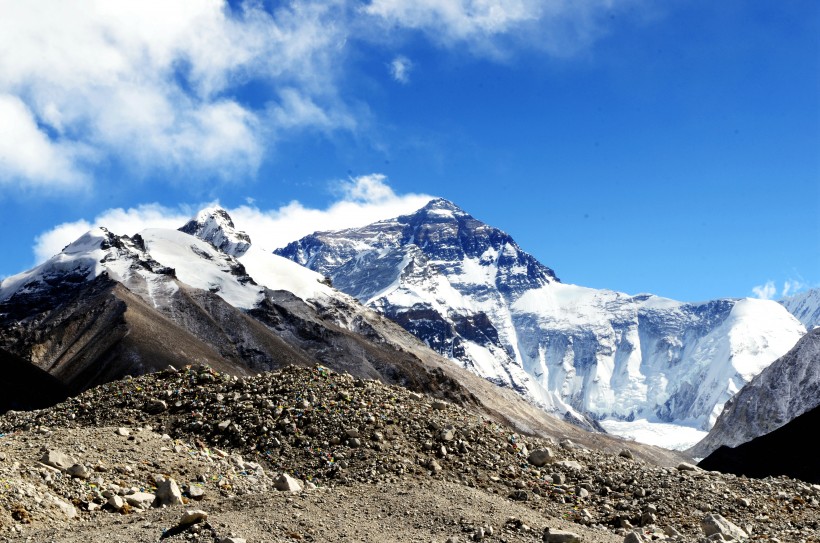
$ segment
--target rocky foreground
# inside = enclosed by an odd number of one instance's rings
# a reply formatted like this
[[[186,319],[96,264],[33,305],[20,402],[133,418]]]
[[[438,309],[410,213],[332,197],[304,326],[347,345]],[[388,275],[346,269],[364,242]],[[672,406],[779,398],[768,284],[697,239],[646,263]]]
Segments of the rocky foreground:
[[[10,412],[0,418],[0,541],[184,541],[250,543],[297,541],[563,541],[604,542],[753,540],[788,543],[820,541],[820,487],[787,478],[756,480],[700,470],[686,463],[674,468],[657,467],[633,457],[627,450],[618,456],[586,448],[557,435],[547,439],[523,435],[464,408],[394,387],[318,368],[295,368],[239,379],[202,367],[164,372],[103,385],[52,408],[31,412]]]

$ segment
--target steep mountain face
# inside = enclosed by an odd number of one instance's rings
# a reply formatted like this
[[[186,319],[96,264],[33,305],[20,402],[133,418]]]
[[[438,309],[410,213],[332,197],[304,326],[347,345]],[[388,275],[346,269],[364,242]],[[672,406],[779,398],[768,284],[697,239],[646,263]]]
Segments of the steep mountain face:
[[[803,480],[810,483],[820,484],[820,464],[817,460],[816,440],[817,430],[820,426],[820,406],[809,410],[777,429],[734,447],[721,446],[700,462],[698,466],[706,470],[758,478],[786,476]]]
[[[781,300],[780,303],[793,315],[804,324],[807,330],[820,326],[820,289],[814,288]]]
[[[808,411],[820,405],[820,327],[809,332],[785,355],[770,365],[748,383],[728,403],[707,436],[689,451],[696,457],[705,457],[722,446],[734,447],[775,430]]]
[[[319,232],[292,243],[275,252],[331,278],[335,286],[388,316],[437,351],[495,384],[510,387],[547,410],[628,420],[645,418],[709,428],[725,402],[756,374],[794,345],[806,329],[776,302],[757,300],[718,300],[702,303],[683,303],[646,294],[636,296],[560,283],[554,272],[520,249],[508,234],[480,222],[447,200],[437,199],[415,213],[363,227],[335,232]]]
[[[229,214],[223,209],[216,207],[211,207],[200,211],[197,216],[181,227],[179,231],[192,235],[209,243],[226,254],[236,257],[242,256],[251,245],[250,237],[245,233],[237,230]]]

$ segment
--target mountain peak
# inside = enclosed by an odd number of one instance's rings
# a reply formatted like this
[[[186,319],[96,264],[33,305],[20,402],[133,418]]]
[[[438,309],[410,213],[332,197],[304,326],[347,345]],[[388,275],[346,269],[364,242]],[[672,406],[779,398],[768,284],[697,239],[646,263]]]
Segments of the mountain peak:
[[[431,215],[444,218],[467,217],[470,215],[469,214],[452,202],[443,198],[438,198],[431,200],[423,207],[416,212],[416,214],[423,214],[429,216]]]
[[[213,206],[201,210],[195,217],[178,230],[194,236],[210,243],[215,247],[230,255],[238,257],[244,254],[250,246],[251,242],[250,237],[244,232],[237,230],[228,212],[220,206]]]

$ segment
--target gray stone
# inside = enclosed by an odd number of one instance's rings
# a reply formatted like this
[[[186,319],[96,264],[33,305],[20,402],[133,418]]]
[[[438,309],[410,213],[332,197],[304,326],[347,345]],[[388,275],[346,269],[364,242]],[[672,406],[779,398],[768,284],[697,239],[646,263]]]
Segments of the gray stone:
[[[533,465],[537,467],[541,467],[547,464],[555,461],[555,457],[550,448],[543,448],[534,450],[529,454],[528,458],[528,462]]]
[[[274,484],[275,488],[280,491],[299,492],[302,490],[302,486],[300,482],[296,479],[285,473],[284,473],[275,479]]]
[[[625,458],[629,459],[633,459],[634,457],[633,452],[628,449],[623,449],[619,452],[619,456]]]
[[[128,504],[134,507],[139,507],[145,509],[150,508],[153,503],[155,499],[155,495],[153,493],[143,492],[135,492],[135,493],[127,495],[124,498]]]
[[[682,462],[676,467],[680,471],[696,471],[700,469],[696,466],[692,464],[684,462]]]
[[[151,414],[157,414],[166,411],[168,407],[166,402],[162,400],[157,399],[153,399],[145,403],[144,410]]]
[[[195,500],[201,500],[205,494],[205,490],[201,486],[192,484],[193,485],[189,485],[188,493],[191,498]]]
[[[126,437],[130,435],[130,430],[124,427],[120,427],[116,429],[116,434],[120,436]]]
[[[64,453],[58,450],[47,450],[39,461],[44,464],[62,470],[68,469],[76,463],[75,459]]]
[[[193,524],[200,522],[204,522],[208,517],[208,513],[203,510],[188,510],[183,513],[180,519],[178,524],[181,526],[185,526]]]
[[[710,514],[701,519],[701,527],[707,537],[718,534],[740,540],[744,540],[748,538],[748,534],[742,529],[718,514]]]
[[[238,537],[225,537],[227,538],[221,538],[220,543],[246,543],[246,539]]]
[[[87,479],[91,476],[91,472],[84,464],[73,464],[67,471],[68,475],[80,479]]]
[[[158,484],[157,490],[155,493],[157,504],[158,506],[169,505],[179,505],[183,504],[182,495],[178,485],[175,480],[171,478],[167,478]]]
[[[63,513],[68,519],[72,519],[76,517],[77,513],[76,509],[73,505],[55,497],[53,500],[55,504]]]
[[[442,410],[446,408],[447,404],[446,402],[439,400],[434,400],[432,404],[432,408],[436,410]]]
[[[114,494],[109,497],[107,503],[113,508],[118,511],[122,509],[125,506],[126,502],[121,496]]]
[[[565,460],[563,461],[559,461],[557,464],[561,465],[567,468],[578,471],[585,469],[583,465],[576,461]]]
[[[576,534],[572,532],[550,528],[546,528],[543,534],[542,540],[547,543],[581,543],[581,538]]]

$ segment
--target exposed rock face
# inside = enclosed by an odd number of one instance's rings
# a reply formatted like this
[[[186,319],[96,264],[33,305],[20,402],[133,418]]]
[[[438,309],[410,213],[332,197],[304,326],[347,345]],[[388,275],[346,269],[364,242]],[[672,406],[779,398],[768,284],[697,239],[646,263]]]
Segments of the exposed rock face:
[[[791,313],[802,322],[808,330],[820,326],[820,288],[813,288],[781,300],[780,303]]]
[[[820,327],[807,334],[786,354],[761,372],[728,402],[713,428],[705,438],[690,450],[692,456],[704,458],[722,445],[734,447],[775,430],[804,413],[820,405]]]
[[[316,232],[275,252],[331,278],[335,286],[391,318],[437,351],[496,384],[512,388],[540,406],[578,418],[587,414],[628,420],[643,417],[710,428],[726,400],[765,367],[792,347],[806,329],[776,302],[756,300],[717,300],[701,303],[683,303],[646,294],[633,296],[611,291],[590,289],[561,283],[553,271],[522,250],[508,234],[479,221],[450,202],[438,198],[413,214],[337,232]]]
[[[183,226],[178,230],[208,242],[225,253],[238,258],[243,255],[251,245],[250,237],[244,232],[236,230],[232,219],[224,209],[217,207],[203,209],[196,217]]]
[[[820,485],[820,464],[817,460],[816,436],[820,425],[820,405],[770,433],[758,437],[735,447],[721,446],[697,464],[704,469],[759,478],[784,475]]]

